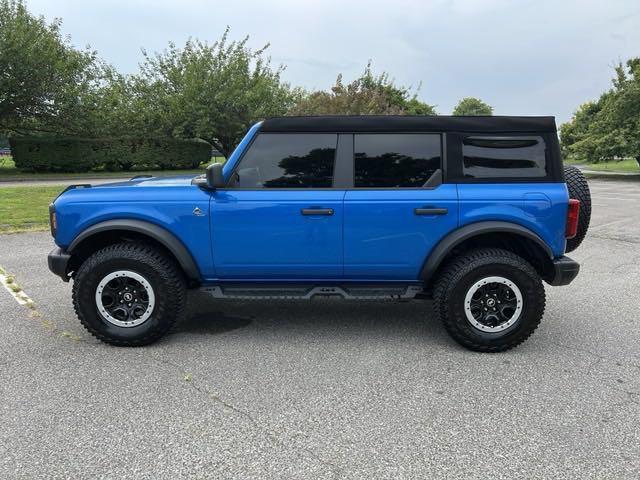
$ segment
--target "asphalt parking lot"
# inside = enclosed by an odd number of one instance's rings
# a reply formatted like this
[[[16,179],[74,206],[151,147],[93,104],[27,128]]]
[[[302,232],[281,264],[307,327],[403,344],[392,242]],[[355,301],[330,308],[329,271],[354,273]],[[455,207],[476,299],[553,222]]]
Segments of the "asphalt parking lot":
[[[47,271],[46,255],[53,245],[48,232],[0,236],[0,265],[12,273],[35,303],[35,311],[19,304],[0,287],[0,478],[378,478],[640,478],[640,182],[591,180],[594,208],[591,230],[583,246],[571,255],[582,263],[582,272],[570,287],[547,288],[548,306],[541,328],[524,344],[511,352],[491,355],[465,351],[450,340],[433,314],[429,302],[347,302],[323,299],[309,302],[213,301],[194,293],[189,318],[161,342],[147,348],[121,349],[101,344],[82,329],[71,307],[70,288]]]

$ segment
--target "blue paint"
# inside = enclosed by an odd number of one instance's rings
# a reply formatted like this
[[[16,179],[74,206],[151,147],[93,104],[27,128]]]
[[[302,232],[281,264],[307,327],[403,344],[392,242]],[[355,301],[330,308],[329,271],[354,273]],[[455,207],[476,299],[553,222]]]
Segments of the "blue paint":
[[[565,233],[568,202],[568,191],[565,183],[506,183],[502,184],[458,184],[459,204],[459,227],[480,221],[493,220],[506,221],[524,226],[537,234],[548,244],[555,256],[560,256],[564,253],[565,245]]]
[[[232,171],[241,158],[244,152],[251,143],[259,130],[263,122],[259,122],[251,127],[225,163],[223,167],[223,178],[228,182]]]
[[[166,229],[175,235],[191,253],[198,266],[203,277],[215,277],[215,270],[211,255],[209,232],[209,211],[210,193],[190,184],[193,177],[181,177],[150,179],[101,185],[90,188],[70,190],[62,195],[55,201],[58,229],[55,241],[57,245],[65,248],[85,229],[99,222],[116,219],[136,219],[150,222]],[[193,211],[197,206],[206,215],[202,216],[193,215]]]
[[[192,176],[133,180],[67,191],[55,201],[58,224],[56,243],[64,249],[86,228],[102,221],[116,219],[140,219],[164,228],[181,240],[196,262],[204,281],[230,280],[240,282],[292,281],[297,282],[328,282],[335,281],[362,282],[417,281],[422,265],[435,245],[447,234],[464,225],[487,220],[499,220],[521,225],[536,233],[548,244],[556,257],[564,253],[568,193],[565,183],[446,184],[432,189],[284,189],[246,190],[229,188],[207,191],[191,184]],[[259,130],[261,124],[256,124],[248,132],[222,168],[226,180]],[[333,209],[333,216],[304,216],[300,211],[307,208]],[[415,215],[415,208],[447,208],[447,215]],[[196,206],[204,215],[193,215]]]
[[[421,268],[428,252],[448,233],[454,230],[458,223],[458,205],[456,185],[444,184],[434,189],[366,189],[350,190],[346,193],[344,208],[344,223],[345,277],[366,279],[382,277],[389,279],[417,279]],[[447,215],[434,215],[420,216],[415,214],[414,209],[423,207],[448,209]]]
[[[272,278],[337,278],[343,275],[343,190],[245,190],[227,189],[215,191],[211,200],[211,228],[213,255],[217,272],[221,278],[245,278],[249,277]],[[304,216],[301,211],[308,208],[319,208],[332,209],[334,213],[329,216]]]

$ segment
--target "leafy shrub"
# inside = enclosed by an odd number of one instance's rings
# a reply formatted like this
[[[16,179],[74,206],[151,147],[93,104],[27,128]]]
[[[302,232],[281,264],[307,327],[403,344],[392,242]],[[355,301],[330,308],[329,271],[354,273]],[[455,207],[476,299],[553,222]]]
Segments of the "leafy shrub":
[[[197,168],[201,163],[210,161],[211,151],[211,146],[204,141],[175,139],[171,138],[119,138],[101,141],[99,150],[101,158],[97,160],[103,168],[114,171],[137,169],[180,169]]]
[[[151,169],[178,169],[197,168],[201,163],[210,161],[211,147],[207,142],[196,140],[186,140],[170,138],[117,138],[97,139],[50,137],[14,137],[9,140],[16,168],[24,171],[47,172],[84,172],[97,169],[104,169],[112,171]]]
[[[16,168],[23,170],[41,172],[51,171],[68,172],[85,172],[95,167],[94,157],[91,140],[82,139],[27,137],[16,137],[10,139],[11,150]]]

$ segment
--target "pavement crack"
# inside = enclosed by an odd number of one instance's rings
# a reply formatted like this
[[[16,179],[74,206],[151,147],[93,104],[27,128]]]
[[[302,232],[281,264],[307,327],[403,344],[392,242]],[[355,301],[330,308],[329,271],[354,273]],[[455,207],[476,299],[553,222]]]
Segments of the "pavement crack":
[[[611,387],[613,391],[614,390],[625,394],[628,396],[626,403],[633,403],[637,405],[640,405],[640,393],[624,389],[613,387]]]
[[[591,375],[596,366],[602,362],[603,361],[603,357],[596,357],[589,365],[587,368],[587,375]]]
[[[579,352],[590,356],[595,357],[601,361],[605,359],[606,358],[602,355],[583,348],[567,345],[558,342],[552,341],[550,343],[559,347]]]
[[[607,360],[605,356],[587,349],[562,344],[562,343],[551,341],[550,343],[559,347],[563,348],[584,354],[592,358],[592,359],[586,369],[587,375],[591,375],[596,367],[601,363],[612,363],[614,360]],[[619,366],[623,365],[619,362],[615,364]]]
[[[269,429],[260,424],[249,412],[238,407],[220,397],[219,395],[211,391],[205,386],[198,385],[190,373],[190,378],[186,383],[192,388],[207,398],[212,400],[216,403],[230,410],[249,421],[254,428],[265,436],[276,445],[287,448],[293,447]],[[302,458],[305,454],[321,464],[329,468],[334,478],[339,478],[344,475],[343,468],[323,458],[313,451],[305,447],[302,448],[293,446],[295,450]],[[170,366],[177,369],[183,374],[187,371],[181,366],[175,363],[165,359],[151,357],[161,364]]]
[[[594,234],[593,233],[589,235],[590,237],[618,242],[630,244],[636,244],[640,243],[640,240],[633,239],[626,237],[624,238],[612,235]]]
[[[632,361],[629,361],[629,357],[625,358],[626,361],[623,363],[622,361],[613,359],[587,349],[574,346],[567,345],[554,341],[550,341],[549,343],[556,346],[577,352],[585,354],[589,356],[594,357],[595,360],[591,362],[587,370],[589,374],[595,367],[595,366],[602,362],[612,364],[612,363],[619,367],[626,366],[640,369],[640,365],[637,364]]]

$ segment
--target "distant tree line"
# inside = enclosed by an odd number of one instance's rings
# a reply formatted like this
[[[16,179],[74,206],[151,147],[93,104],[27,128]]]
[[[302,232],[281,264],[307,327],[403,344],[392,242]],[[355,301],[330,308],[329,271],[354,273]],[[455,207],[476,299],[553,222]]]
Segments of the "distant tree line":
[[[575,113],[570,121],[561,126],[560,131],[563,154],[567,157],[594,163],[633,158],[640,164],[640,58],[632,58],[624,64],[619,64],[615,69],[615,76],[612,82],[612,88],[602,94],[599,99],[582,104]]]
[[[44,18],[31,15],[23,0],[0,0],[0,137],[33,136],[63,136],[66,143],[71,138],[153,138],[199,139],[207,142],[227,157],[252,123],[268,117],[288,115],[353,114],[385,114],[436,115],[435,106],[419,101],[416,90],[396,84],[388,73],[374,74],[369,61],[362,75],[349,83],[339,74],[334,86],[327,91],[311,91],[292,86],[281,78],[285,66],[273,66],[266,52],[269,45],[256,49],[248,47],[248,36],[238,41],[229,40],[229,28],[213,44],[190,38],[182,48],[170,43],[163,52],[151,53],[143,50],[143,60],[137,73],[125,76],[100,59],[94,50],[75,48],[61,32],[60,19],[47,24]],[[492,115],[492,108],[478,99],[465,97],[455,108],[453,115]],[[121,140],[118,145],[136,145]]]

